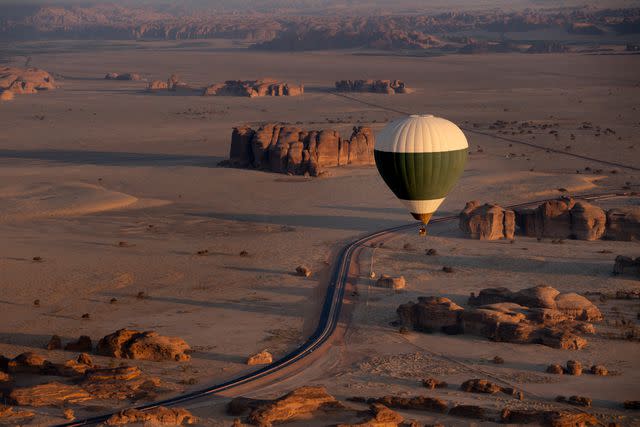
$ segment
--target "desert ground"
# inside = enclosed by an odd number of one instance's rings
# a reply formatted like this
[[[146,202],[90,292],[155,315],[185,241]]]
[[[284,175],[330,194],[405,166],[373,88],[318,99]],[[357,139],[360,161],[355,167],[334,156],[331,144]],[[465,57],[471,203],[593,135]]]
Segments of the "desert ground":
[[[284,121],[313,129],[334,128],[346,135],[354,125],[365,124],[378,130],[399,114],[330,94],[335,80],[357,78],[403,79],[415,92],[401,95],[356,94],[359,100],[403,111],[435,114],[489,134],[466,133],[471,153],[464,175],[436,215],[456,215],[468,200],[512,204],[558,196],[640,189],[639,172],[495,139],[489,126],[497,120],[557,124],[558,136],[539,130],[512,138],[624,165],[640,166],[640,55],[524,54],[452,55],[426,58],[361,55],[354,51],[289,53],[253,52],[234,44],[216,40],[171,42],[34,42],[13,44],[5,58],[9,65],[22,66],[29,55],[33,65],[55,74],[58,89],[0,103],[0,310],[0,354],[11,356],[34,350],[57,362],[70,358],[69,352],[44,350],[53,333],[68,341],[85,334],[95,340],[122,327],[184,338],[194,349],[189,362],[126,361],[170,384],[164,396],[217,383],[256,369],[245,364],[247,356],[267,348],[278,359],[302,343],[315,327],[333,260],[341,246],[361,235],[413,221],[379,177],[374,166],[337,168],[317,179],[217,166],[228,157],[231,130],[236,125]],[[627,276],[611,277],[615,255],[640,256],[639,242],[567,241],[561,245],[518,236],[515,243],[474,241],[462,236],[455,221],[432,226],[428,237],[401,232],[381,248],[363,251],[358,260],[357,297],[353,299],[343,335],[319,358],[287,379],[242,393],[253,398],[276,397],[299,385],[323,385],[337,397],[426,394],[498,408],[513,397],[471,394],[456,390],[427,391],[419,384],[422,377],[436,377],[454,385],[479,375],[492,375],[526,393],[520,407],[560,408],[554,397],[579,393],[594,398],[592,411],[604,422],[640,425],[637,412],[622,409],[621,401],[640,399],[640,343],[612,325],[589,339],[588,348],[571,352],[542,346],[498,343],[478,337],[417,333],[401,334],[391,325],[397,306],[421,295],[445,295],[463,306],[469,293],[495,285],[517,290],[542,283],[577,293],[639,289],[640,282]],[[305,95],[295,97],[234,98],[146,92],[144,81],[104,81],[105,73],[138,72],[147,79],[165,79],[174,72],[196,86],[226,80],[268,77],[305,84]],[[545,366],[570,359],[605,364],[619,375],[559,377],[544,373]],[[234,418],[223,413],[229,395],[185,405],[206,425],[229,425]],[[607,319],[622,316],[638,328],[638,299],[596,301]],[[408,286],[402,293],[375,288],[369,278],[372,264],[374,272],[406,276]],[[448,425],[468,425],[468,420],[400,410],[406,418]],[[33,424],[63,422],[60,408],[38,408]],[[76,407],[76,416],[94,415],[115,408],[115,403]],[[616,131],[612,135],[581,128],[583,121]],[[602,204],[640,204],[638,197],[610,199]],[[295,276],[295,268],[304,263],[314,272],[309,278]],[[328,420],[305,420],[293,425],[326,425]],[[496,355],[505,359],[503,366],[488,363]],[[427,248],[437,248],[438,256],[424,257]],[[441,273],[443,264],[454,267],[454,274]],[[108,366],[108,358],[95,357],[97,362]]]

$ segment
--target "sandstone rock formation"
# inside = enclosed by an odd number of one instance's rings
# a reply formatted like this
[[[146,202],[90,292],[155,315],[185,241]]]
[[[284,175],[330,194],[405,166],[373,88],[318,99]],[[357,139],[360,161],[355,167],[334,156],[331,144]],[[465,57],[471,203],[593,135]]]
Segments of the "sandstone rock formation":
[[[640,206],[628,206],[630,207],[615,208],[608,211],[606,216],[607,220],[606,238],[613,240],[631,241],[633,240],[640,241]]]
[[[194,424],[197,420],[188,410],[181,408],[169,408],[160,406],[155,408],[143,411],[136,409],[127,409],[113,415],[106,421],[106,425],[129,425],[138,423],[142,423],[152,425],[160,425],[177,426],[185,424]]]
[[[79,384],[82,388],[90,393],[93,398],[98,399],[113,399],[117,400],[136,399],[151,399],[156,397],[157,393],[162,387],[162,383],[158,378],[145,376],[137,367],[121,366],[114,368],[94,368],[86,371],[85,375]]]
[[[93,399],[90,393],[77,385],[65,384],[56,382],[27,387],[19,387],[15,388],[8,394],[7,399],[9,403],[22,406],[42,407],[43,406],[57,406],[69,403],[78,403]]]
[[[53,335],[48,343],[46,348],[49,350],[57,350],[62,348],[62,344],[61,339],[58,335]]]
[[[148,91],[167,90],[169,89],[169,83],[161,80],[153,80],[148,84],[147,89]]]
[[[457,332],[460,324],[459,315],[464,309],[447,298],[443,297],[419,297],[417,303],[409,302],[398,307],[397,312],[403,325],[410,325],[416,330],[426,332],[436,332],[440,331],[453,333]]]
[[[296,267],[296,274],[299,276],[306,277],[310,277],[312,273],[311,270],[307,267],[303,265]]]
[[[143,79],[142,78],[139,74],[135,73],[121,73],[123,74],[111,72],[105,75],[105,79],[110,80],[134,81],[138,81]]]
[[[342,80],[335,83],[336,90],[340,92],[367,92],[389,94],[403,94],[409,91],[404,82],[399,80]]]
[[[542,238],[572,238],[582,240],[595,240],[605,237],[611,240],[640,240],[640,207],[628,207],[612,209],[605,213],[603,209],[585,201],[565,197],[560,199],[546,202],[534,209],[516,209],[516,222],[520,232],[527,236]]]
[[[17,410],[13,407],[0,404],[0,424],[21,425],[28,419],[34,417],[36,412],[28,410]]]
[[[374,403],[370,405],[368,417],[363,421],[353,424],[338,424],[338,427],[397,427],[404,421],[404,417],[388,408],[384,404]]]
[[[254,424],[261,426],[270,426],[275,423],[280,423],[324,409],[339,406],[341,406],[333,396],[329,395],[324,387],[305,386],[297,389],[279,398],[259,406],[250,413],[249,417],[249,421]]]
[[[352,164],[373,164],[374,135],[370,128],[354,127],[351,137],[347,140],[340,137],[339,133],[333,130],[309,131],[286,125],[268,123],[255,130],[245,126],[233,128],[229,164],[234,167],[248,167],[282,173],[297,175],[309,174],[313,176],[319,176],[324,168]]]
[[[640,257],[637,257],[635,260],[628,256],[618,255],[615,260],[613,270],[613,274],[617,275],[619,274],[623,274],[626,272],[630,272],[632,275],[635,272],[638,277],[640,277]]]
[[[488,204],[480,205],[479,201],[471,201],[466,203],[465,207],[459,216],[459,226],[461,230],[472,238],[483,240],[513,239],[515,231],[515,214],[512,210],[504,209],[498,205]]]
[[[3,101],[9,101],[17,94],[33,94],[41,91],[55,89],[55,83],[53,77],[46,71],[35,68],[27,68],[5,67],[0,66],[0,95]]]
[[[505,288],[489,288],[482,290],[477,297],[473,293],[469,299],[470,309],[464,309],[447,298],[439,297],[419,297],[418,303],[411,302],[398,306],[397,313],[404,327],[411,327],[415,330],[426,332],[465,333],[483,336],[495,341],[519,343],[537,343],[556,348],[571,349],[582,349],[588,342],[578,334],[593,333],[594,329],[590,322],[602,320],[602,315],[598,308],[586,298],[573,293],[561,293],[548,286],[538,286],[513,292]]]
[[[432,378],[426,378],[428,379],[423,379],[421,383],[426,388],[432,390],[438,388],[447,388],[448,384],[446,382]]]
[[[406,288],[406,279],[402,276],[394,277],[384,274],[376,281],[376,286],[384,288],[390,288],[388,289],[398,290]]]
[[[229,80],[223,83],[212,84],[206,87],[201,94],[204,96],[231,96],[248,97],[279,96],[298,96],[304,94],[304,86],[281,82],[271,79],[260,79],[258,80]]]
[[[414,410],[419,410],[440,413],[446,413],[448,406],[446,402],[440,399],[422,396],[406,397],[388,395],[382,397],[368,400],[367,403],[380,403],[390,408]]]
[[[96,348],[96,352],[101,355],[119,358],[140,359],[159,361],[171,360],[176,361],[185,361],[190,359],[189,353],[191,347],[183,340],[176,337],[168,337],[162,336],[153,331],[147,332],[141,332],[133,330],[121,329],[113,333],[102,338],[99,342]]]
[[[544,426],[557,427],[575,427],[577,426],[584,427],[592,425],[600,425],[599,421],[595,416],[583,412],[563,411],[553,411],[541,410],[505,408],[501,413],[501,422],[509,424],[536,424]]]
[[[268,351],[264,350],[256,354],[250,356],[247,360],[247,365],[269,364],[273,362],[273,358],[271,354]]]

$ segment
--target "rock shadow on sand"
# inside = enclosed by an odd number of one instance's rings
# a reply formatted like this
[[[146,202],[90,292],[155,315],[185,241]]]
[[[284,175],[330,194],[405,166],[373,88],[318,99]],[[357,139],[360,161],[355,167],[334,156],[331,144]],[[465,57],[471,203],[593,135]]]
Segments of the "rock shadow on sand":
[[[37,160],[70,164],[81,165],[86,164],[108,166],[180,166],[217,167],[217,163],[223,159],[220,157],[193,155],[146,153],[72,150],[22,150],[0,149],[0,159],[14,159]]]

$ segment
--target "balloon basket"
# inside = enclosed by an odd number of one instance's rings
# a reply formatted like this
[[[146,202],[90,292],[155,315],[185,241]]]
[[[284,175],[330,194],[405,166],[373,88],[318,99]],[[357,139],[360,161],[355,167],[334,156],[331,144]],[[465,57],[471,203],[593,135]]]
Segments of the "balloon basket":
[[[421,226],[420,228],[419,226],[419,236],[425,236],[427,235],[427,231],[425,226]]]

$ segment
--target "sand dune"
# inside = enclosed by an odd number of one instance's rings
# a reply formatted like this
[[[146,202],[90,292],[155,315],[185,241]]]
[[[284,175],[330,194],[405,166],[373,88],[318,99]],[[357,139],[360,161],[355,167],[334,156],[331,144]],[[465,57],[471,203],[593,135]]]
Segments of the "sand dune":
[[[130,206],[139,201],[136,197],[124,193],[108,190],[100,186],[85,183],[73,182],[54,183],[44,182],[40,183],[0,187],[0,221],[25,220],[29,219],[53,217],[75,216],[96,213]]]

